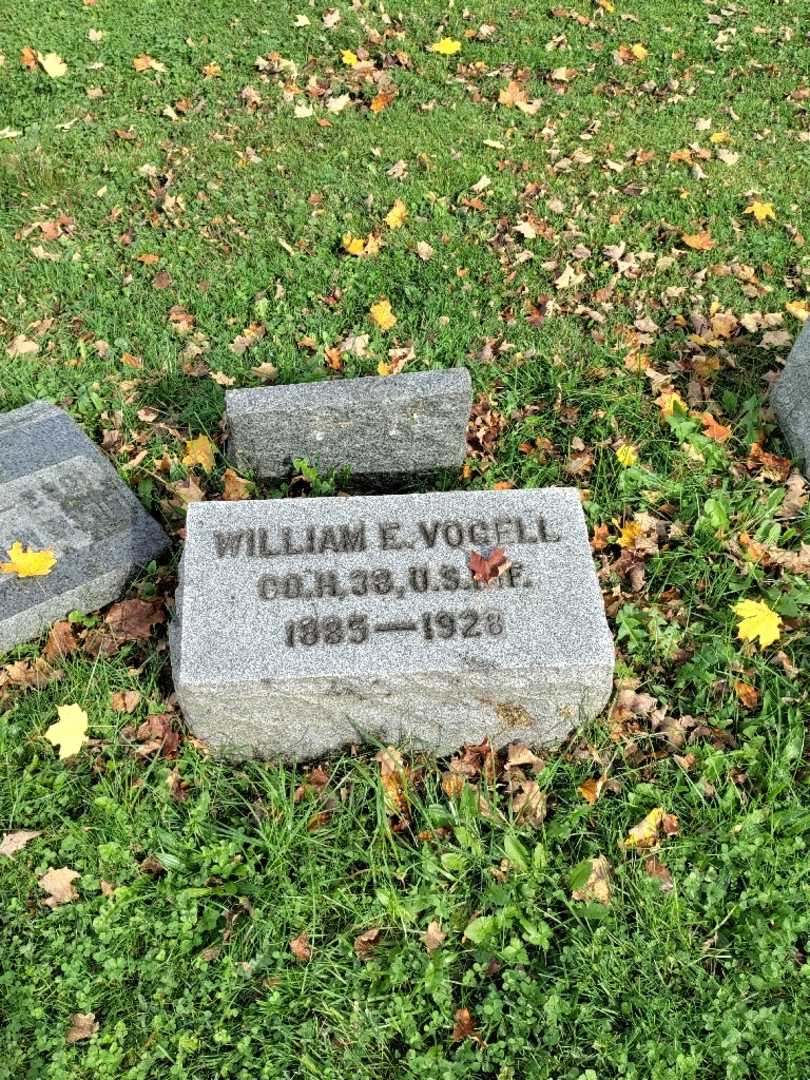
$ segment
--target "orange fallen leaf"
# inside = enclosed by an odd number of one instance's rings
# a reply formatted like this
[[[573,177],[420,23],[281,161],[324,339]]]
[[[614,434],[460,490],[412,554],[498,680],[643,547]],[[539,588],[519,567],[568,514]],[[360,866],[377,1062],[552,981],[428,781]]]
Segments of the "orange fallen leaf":
[[[303,932],[297,937],[293,939],[289,942],[290,949],[296,959],[300,962],[307,962],[311,959],[312,951],[307,932]]]
[[[721,443],[726,441],[732,435],[732,428],[721,424],[716,420],[710,412],[704,412],[701,416],[701,421],[705,435],[710,438]]]
[[[704,231],[694,234],[683,234],[681,238],[686,245],[694,250],[707,251],[712,250],[716,245],[712,239],[708,231]]]

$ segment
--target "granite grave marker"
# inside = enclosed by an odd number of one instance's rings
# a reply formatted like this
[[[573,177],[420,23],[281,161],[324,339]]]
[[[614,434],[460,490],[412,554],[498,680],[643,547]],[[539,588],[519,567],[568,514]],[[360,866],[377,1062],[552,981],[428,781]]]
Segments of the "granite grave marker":
[[[174,622],[170,631],[173,674],[179,702],[192,729],[216,750],[234,757],[279,755],[291,759],[308,759],[366,737],[442,752],[489,736],[497,746],[513,740],[539,744],[557,740],[605,705],[611,690],[614,653],[590,551],[584,515],[576,489],[542,489],[190,504]],[[475,581],[467,563],[471,552],[486,554],[498,546],[512,565],[488,586]]]
[[[18,643],[34,637],[73,610],[90,612],[118,598],[131,576],[168,546],[167,537],[118,476],[112,465],[65,412],[42,401],[0,415],[0,563],[5,561],[7,551],[18,541],[26,548],[53,551],[57,562],[47,576],[20,578],[14,574],[0,573],[0,655]]]
[[[357,478],[422,474],[461,466],[466,452],[465,435],[472,402],[470,374],[464,368],[450,370],[226,391],[226,413],[230,434],[229,453],[239,469],[252,471],[260,478],[279,479],[289,474],[294,459],[304,458],[324,472],[346,468]]]
[[[808,320],[799,334],[787,359],[784,370],[774,385],[771,396],[772,406],[793,455],[805,475],[810,479],[810,320]]]

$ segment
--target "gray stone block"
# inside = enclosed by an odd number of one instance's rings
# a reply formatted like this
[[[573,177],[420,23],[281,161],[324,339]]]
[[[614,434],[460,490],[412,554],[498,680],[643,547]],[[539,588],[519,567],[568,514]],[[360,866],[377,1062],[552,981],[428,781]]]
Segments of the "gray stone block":
[[[545,489],[190,504],[175,616],[170,635],[174,680],[179,701],[191,728],[217,751],[232,757],[311,758],[365,738],[443,752],[489,736],[497,746],[514,740],[540,744],[557,741],[605,705],[611,691],[614,653],[592,560],[584,516],[576,489]],[[467,563],[471,551],[485,552],[502,547],[512,567],[487,587],[474,581]]]
[[[415,474],[460,467],[466,452],[465,435],[472,402],[470,375],[465,368],[447,370],[226,391],[226,412],[230,433],[229,453],[239,469],[252,471],[260,478],[279,479],[289,474],[293,459],[304,458],[323,471],[348,468],[356,478]]]
[[[0,572],[0,655],[18,643],[34,638],[56,620],[77,609],[88,613],[116,599],[136,570],[163,551],[169,542],[162,529],[144,510],[135,495],[121,481],[112,465],[65,412],[42,401],[0,415],[0,562],[6,562],[6,552],[17,540],[27,548],[52,550],[58,562],[47,576],[24,578]]]
[[[808,320],[799,334],[788,357],[784,370],[772,389],[771,403],[791,452],[805,475],[810,478],[810,320]]]

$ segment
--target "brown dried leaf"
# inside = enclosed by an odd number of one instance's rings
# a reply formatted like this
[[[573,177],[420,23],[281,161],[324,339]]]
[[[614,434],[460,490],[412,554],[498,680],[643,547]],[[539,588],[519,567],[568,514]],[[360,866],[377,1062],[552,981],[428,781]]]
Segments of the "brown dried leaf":
[[[469,553],[467,563],[474,580],[487,585],[509,569],[512,565],[503,548],[495,548],[485,555],[473,551]]]
[[[0,855],[10,857],[20,850],[28,843],[35,838],[41,835],[41,831],[18,830],[18,831],[4,834],[0,843]]]
[[[47,906],[53,908],[79,899],[79,895],[73,887],[72,882],[81,876],[78,872],[66,867],[55,869],[49,869],[38,881],[38,886],[50,895],[42,902]]]
[[[667,867],[663,864],[653,855],[644,860],[644,868],[647,874],[659,880],[661,890],[665,892],[674,889],[673,881],[670,873]]]
[[[96,1022],[94,1013],[83,1014],[77,1013],[72,1016],[72,1023],[66,1035],[66,1042],[71,1044],[91,1038],[99,1031],[99,1024]]]
[[[293,939],[289,942],[290,949],[294,957],[300,962],[306,963],[311,959],[312,951],[307,932],[303,932],[297,937]]]
[[[379,928],[372,928],[362,933],[355,938],[354,943],[354,950],[357,957],[363,961],[367,960],[373,951],[375,945],[380,937],[381,931]]]
[[[166,614],[161,601],[145,601],[134,598],[114,604],[107,613],[105,623],[116,636],[125,640],[148,640],[151,636],[153,626],[165,622]]]
[[[436,921],[431,921],[428,925],[426,932],[423,935],[423,939],[427,952],[431,953],[440,947],[446,938],[446,933],[441,930],[440,924]]]

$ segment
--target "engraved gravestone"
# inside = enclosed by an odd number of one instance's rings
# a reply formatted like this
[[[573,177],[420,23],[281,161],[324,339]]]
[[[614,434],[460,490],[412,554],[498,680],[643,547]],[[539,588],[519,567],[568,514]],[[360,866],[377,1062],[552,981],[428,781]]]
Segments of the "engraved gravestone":
[[[444,751],[489,737],[498,745],[517,740],[540,744],[559,739],[605,705],[611,689],[614,653],[591,556],[583,511],[576,489],[543,489],[191,504],[175,616],[170,635],[174,681],[181,706],[193,730],[216,750],[235,757],[277,755],[302,760],[366,738]],[[501,547],[510,566],[487,586],[475,580],[467,564],[471,551],[485,555]]]
[[[144,510],[104,456],[65,412],[42,401],[0,415],[0,562],[6,562],[6,552],[18,541],[26,548],[52,551],[57,561],[47,576],[18,578],[15,574],[0,573],[0,655],[18,643],[34,638],[56,620],[77,609],[88,613],[116,599],[136,571],[166,548],[168,541],[160,526]]]
[[[810,320],[808,320],[796,340],[787,360],[783,371],[772,390],[771,401],[780,425],[794,457],[806,476],[810,478]]]
[[[465,368],[415,373],[386,377],[370,377],[322,382],[226,391],[226,414],[230,434],[229,453],[240,469],[253,471],[260,478],[280,479],[289,473],[294,459],[303,458],[324,471],[347,469],[357,478],[422,474],[461,466],[466,452],[466,430],[472,402],[470,375]]]

